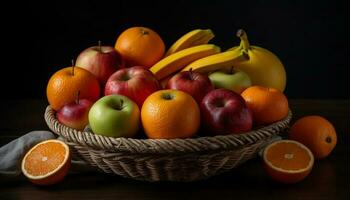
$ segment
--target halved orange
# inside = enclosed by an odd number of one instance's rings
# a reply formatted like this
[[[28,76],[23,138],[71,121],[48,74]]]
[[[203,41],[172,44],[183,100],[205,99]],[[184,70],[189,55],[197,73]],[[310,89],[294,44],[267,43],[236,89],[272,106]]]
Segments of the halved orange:
[[[281,140],[272,143],[267,146],[264,151],[263,156],[266,171],[271,178],[279,182],[286,183],[295,183],[300,181],[304,179],[310,173],[314,163],[314,158],[312,153],[307,147],[300,143],[296,141],[290,140]]]
[[[64,179],[64,178],[68,172],[71,163],[69,147],[63,142],[59,140],[52,139],[41,142],[36,145],[28,151],[22,161],[22,166],[21,164],[23,174],[32,182],[39,185],[51,185],[59,182]]]

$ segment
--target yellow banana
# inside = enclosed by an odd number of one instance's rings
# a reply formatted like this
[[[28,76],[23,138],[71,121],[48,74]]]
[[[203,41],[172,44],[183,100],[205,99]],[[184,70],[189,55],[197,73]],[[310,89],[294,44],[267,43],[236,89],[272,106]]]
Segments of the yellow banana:
[[[241,51],[243,47],[242,46],[242,45],[238,46],[235,46],[228,49],[225,51]]]
[[[177,40],[169,49],[165,55],[166,56],[168,56],[174,53],[187,48],[199,45],[206,44],[213,38],[214,38],[214,36],[213,32],[209,29],[204,30],[202,29],[197,29],[187,33]]]
[[[164,58],[151,67],[150,70],[156,77],[159,80],[171,74],[180,70],[190,63],[201,58],[216,54],[220,52],[220,47],[217,46],[212,44],[206,44],[204,45],[200,45],[182,50]]]
[[[186,66],[182,71],[188,71],[190,70],[202,73],[207,73],[218,70],[223,69],[230,68],[239,62],[245,61],[249,59],[248,54],[243,51],[244,52],[232,51],[227,51],[221,53],[203,58],[195,61]]]

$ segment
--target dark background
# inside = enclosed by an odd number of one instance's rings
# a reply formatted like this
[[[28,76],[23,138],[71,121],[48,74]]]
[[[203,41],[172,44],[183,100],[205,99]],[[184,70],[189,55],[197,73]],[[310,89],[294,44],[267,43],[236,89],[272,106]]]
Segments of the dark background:
[[[251,43],[268,49],[276,54],[285,65],[288,79],[286,93],[289,98],[350,98],[348,79],[348,57],[349,36],[347,15],[348,9],[345,3],[338,1],[305,1],[301,0],[291,1],[224,1],[220,0],[212,1],[131,1],[124,0],[111,3],[100,1],[86,1],[77,3],[57,1],[30,3],[13,2],[7,6],[3,6],[2,21],[3,48],[1,82],[3,96],[7,98],[46,98],[46,84],[51,75],[56,71],[69,65],[72,58],[76,58],[80,51],[90,46],[96,45],[99,39],[106,45],[114,45],[117,37],[122,31],[131,26],[145,26],[153,29],[160,34],[167,46],[188,31],[198,28],[211,28],[217,36],[211,41],[225,49],[239,44],[239,39],[235,37],[235,32],[240,28],[246,29]]]

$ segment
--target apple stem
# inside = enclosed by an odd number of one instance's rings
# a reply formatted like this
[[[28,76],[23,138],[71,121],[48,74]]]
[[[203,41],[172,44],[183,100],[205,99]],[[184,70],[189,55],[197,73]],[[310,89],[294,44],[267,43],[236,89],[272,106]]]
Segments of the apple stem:
[[[122,110],[124,101],[122,100],[124,99],[120,99],[120,110]]]
[[[240,46],[242,46],[245,51],[248,51],[250,48],[250,46],[246,32],[242,29],[239,29],[236,34],[236,36],[240,38],[241,40]]]
[[[189,70],[190,75],[190,79],[193,80],[193,72],[191,67]]]
[[[231,74],[233,74],[234,68],[235,67],[231,66],[230,73]]]
[[[79,104],[80,100],[80,90],[78,90],[76,100],[76,104]]]
[[[99,50],[101,52],[102,52],[101,43],[100,39],[98,42]]]
[[[75,66],[74,59],[71,60],[72,68],[72,76],[74,76],[74,70]]]

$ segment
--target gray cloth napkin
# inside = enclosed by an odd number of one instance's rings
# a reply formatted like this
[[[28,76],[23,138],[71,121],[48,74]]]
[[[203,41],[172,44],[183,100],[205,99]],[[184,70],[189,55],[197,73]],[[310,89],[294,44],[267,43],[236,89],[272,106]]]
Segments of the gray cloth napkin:
[[[32,131],[20,137],[1,147],[0,148],[0,175],[15,176],[21,174],[21,163],[24,156],[28,150],[40,142],[51,139],[56,139],[56,136],[52,132],[48,131]],[[70,172],[80,172],[95,171],[95,168],[92,167],[85,162],[81,160],[75,159],[73,156]],[[62,140],[62,138],[57,138],[57,139]]]
[[[0,174],[9,175],[14,175],[12,176],[19,175],[21,172],[21,163],[22,159],[27,151],[36,144],[42,141],[56,138],[56,136],[52,133],[48,131],[32,131],[16,139],[5,145],[0,148]]]

